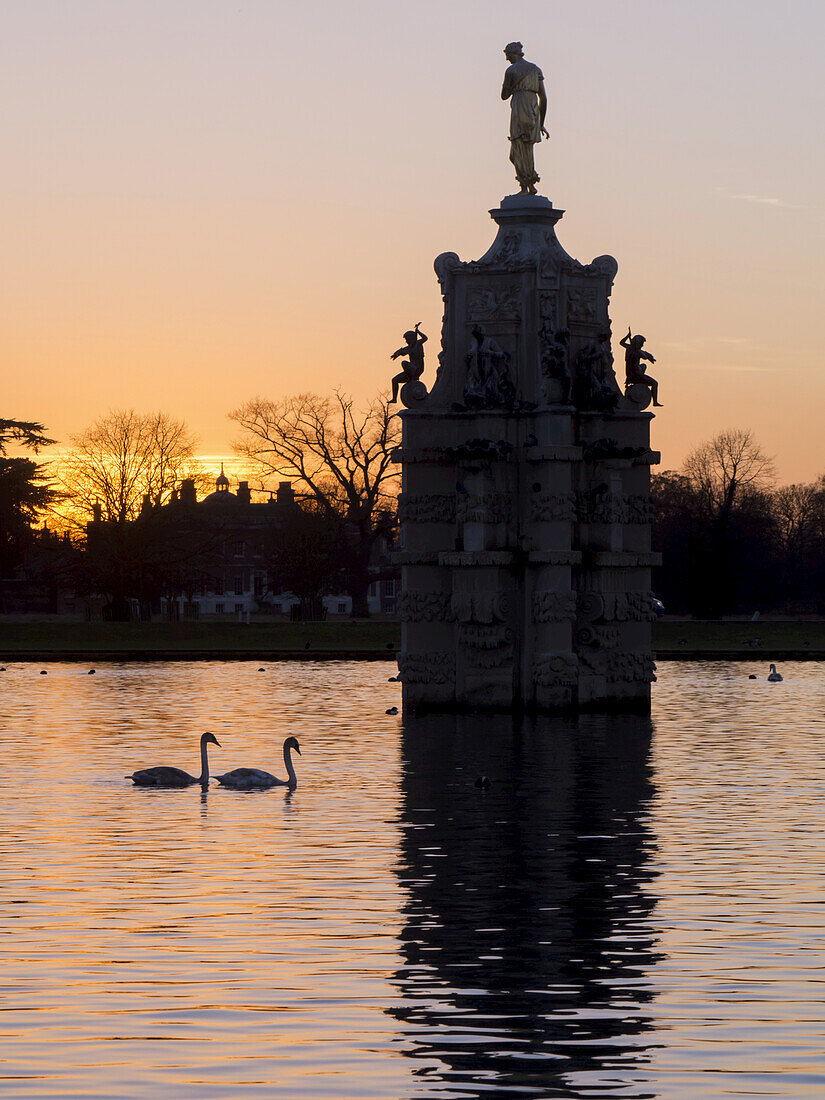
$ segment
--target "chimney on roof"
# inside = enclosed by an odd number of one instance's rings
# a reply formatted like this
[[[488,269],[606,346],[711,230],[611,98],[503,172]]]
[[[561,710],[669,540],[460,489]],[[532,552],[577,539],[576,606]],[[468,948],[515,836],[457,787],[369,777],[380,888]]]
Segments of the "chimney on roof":
[[[197,497],[194,478],[187,478],[182,480],[180,491],[180,501],[182,504],[193,505],[197,503]]]
[[[294,504],[294,493],[291,482],[287,481],[279,482],[276,496],[278,505],[289,505]]]
[[[248,481],[239,481],[237,496],[240,503],[245,504],[251,503],[251,495]]]
[[[102,506],[98,500],[95,500],[93,504],[93,522],[98,523],[102,522]]]

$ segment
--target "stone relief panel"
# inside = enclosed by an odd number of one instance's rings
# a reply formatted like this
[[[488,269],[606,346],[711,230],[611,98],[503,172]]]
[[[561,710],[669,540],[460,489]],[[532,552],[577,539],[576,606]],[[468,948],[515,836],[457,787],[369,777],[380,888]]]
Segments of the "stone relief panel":
[[[522,308],[520,287],[517,283],[497,288],[491,287],[477,288],[470,291],[467,304],[467,318],[469,322],[494,320],[517,319],[521,317]]]
[[[558,294],[554,291],[545,291],[539,293],[539,305],[540,327],[546,326],[548,331],[552,332],[557,328],[558,320]]]
[[[403,684],[455,684],[456,666],[455,654],[451,652],[434,652],[425,654],[415,653],[403,653],[399,655],[398,662],[399,670]]]
[[[403,493],[399,495],[398,508],[398,517],[400,522],[427,523],[431,522],[440,523],[456,522],[456,500],[454,494],[426,494],[414,495]]]
[[[396,608],[399,619],[403,622],[418,622],[451,621],[450,596],[447,592],[406,590],[401,592],[397,600]]]
[[[561,592],[539,589],[533,592],[532,601],[532,620],[537,623],[550,622],[563,622],[568,621],[574,617],[576,610],[576,595],[573,591]]]
[[[572,493],[539,492],[531,494],[529,510],[529,519],[533,522],[574,522],[576,518],[576,496]]]
[[[595,287],[572,287],[568,289],[567,304],[567,321],[572,322],[594,322],[597,317],[597,292]]]
[[[524,261],[521,256],[522,244],[522,234],[516,230],[504,233],[501,245],[488,261],[489,264],[504,268],[508,270],[513,270],[524,265]]]

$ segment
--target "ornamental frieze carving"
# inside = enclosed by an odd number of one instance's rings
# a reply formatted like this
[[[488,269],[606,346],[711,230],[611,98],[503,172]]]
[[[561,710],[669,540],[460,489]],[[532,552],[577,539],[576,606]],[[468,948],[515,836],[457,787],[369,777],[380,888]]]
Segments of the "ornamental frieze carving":
[[[459,644],[463,650],[466,658],[471,665],[482,668],[500,668],[512,660],[513,652],[513,631],[503,624],[485,625],[471,623],[460,625],[458,635]]]
[[[426,654],[408,653],[399,654],[398,663],[399,670],[403,683],[408,684],[420,683],[425,684],[454,684],[456,673],[455,655],[450,652],[434,652]]]
[[[585,623],[591,623],[601,620],[611,622],[652,621],[656,618],[653,593],[648,591],[620,591],[616,592],[583,592],[578,595],[578,618]]]
[[[456,517],[455,494],[425,494],[415,495],[403,493],[399,495],[398,508],[398,517],[400,522],[405,523],[454,522]]]
[[[510,495],[502,492],[493,491],[479,494],[464,493],[458,495],[455,506],[457,521],[465,523],[484,523],[493,524],[510,522],[512,513],[512,500]]]
[[[654,597],[652,592],[624,592],[605,597],[606,606],[605,611],[605,617],[618,621],[654,621],[657,616],[654,610]]]
[[[548,622],[561,622],[568,621],[575,615],[576,607],[576,596],[572,591],[564,592],[557,592],[549,590],[535,590],[532,597],[532,620],[537,623]]]
[[[459,590],[453,592],[450,602],[450,614],[461,623],[475,623],[486,624],[506,621],[509,611],[509,603],[505,594],[500,592],[469,589]]]
[[[605,489],[597,489],[577,494],[576,505],[579,523],[610,524],[622,522],[622,515],[621,498]]]
[[[622,522],[630,524],[647,524],[652,522],[655,516],[655,506],[650,497],[643,495],[628,495],[623,500],[623,517]]]
[[[578,628],[576,635],[577,646],[592,648],[605,649],[613,649],[619,646],[621,642],[621,632],[620,627],[588,624]]]
[[[531,495],[529,517],[532,522],[573,522],[576,518],[576,496],[572,493],[563,493],[542,492]]]
[[[575,685],[578,679],[579,665],[578,659],[574,656],[565,654],[540,655],[534,660],[532,669],[533,681],[537,686],[546,687],[562,687]]]
[[[479,321],[513,319],[520,318],[522,309],[521,300],[521,289],[518,283],[496,288],[492,287],[476,288],[469,293],[467,307],[467,321]]]
[[[396,608],[399,619],[403,622],[418,622],[449,621],[451,617],[450,602],[450,594],[445,592],[407,590],[401,592],[397,600]]]
[[[492,624],[462,623],[459,628],[459,639],[462,646],[489,650],[512,646],[513,640],[513,633],[511,628],[503,624]]]
[[[655,664],[650,654],[634,653],[592,649],[581,652],[580,657],[582,667],[592,674],[602,676],[609,683],[656,682]]]

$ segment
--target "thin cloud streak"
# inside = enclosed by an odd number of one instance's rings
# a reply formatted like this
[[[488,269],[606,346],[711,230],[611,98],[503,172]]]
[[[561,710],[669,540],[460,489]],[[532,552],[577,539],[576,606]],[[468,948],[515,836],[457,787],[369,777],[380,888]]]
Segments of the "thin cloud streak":
[[[753,203],[763,205],[767,205],[779,208],[797,210],[806,209],[802,205],[790,203],[779,197],[752,194],[748,193],[727,193],[726,197],[733,200]]]

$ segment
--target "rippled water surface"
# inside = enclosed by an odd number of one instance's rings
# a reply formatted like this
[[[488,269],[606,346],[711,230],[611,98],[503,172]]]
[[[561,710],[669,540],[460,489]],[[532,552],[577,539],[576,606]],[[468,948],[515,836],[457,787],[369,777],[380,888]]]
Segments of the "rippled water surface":
[[[233,663],[103,665],[9,665],[0,676],[0,1092],[3,1096],[404,1098],[411,1097],[820,1097],[825,1095],[823,908],[825,757],[825,667],[814,663],[784,665],[785,683],[768,685],[765,666],[722,664],[661,664],[652,719],[588,717],[511,723],[506,718],[401,719],[383,713],[400,699],[391,664]],[[197,738],[208,728],[223,744],[211,750],[213,771],[251,764],[283,774],[280,744],[291,733],[301,742],[297,791],[140,790],[122,777],[134,769],[163,762],[199,772]]]

